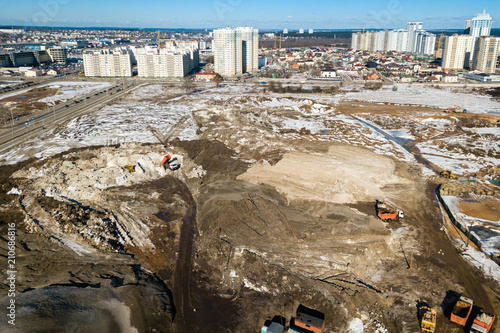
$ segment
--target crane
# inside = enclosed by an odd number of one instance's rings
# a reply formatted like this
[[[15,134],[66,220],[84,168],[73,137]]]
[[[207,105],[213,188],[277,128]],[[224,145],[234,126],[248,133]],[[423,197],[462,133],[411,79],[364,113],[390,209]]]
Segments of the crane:
[[[352,29],[362,29],[362,51],[365,51],[365,37],[366,39],[365,30],[365,24],[362,28],[360,27],[352,27]]]
[[[161,43],[161,39],[162,35],[160,34],[160,30],[157,31],[157,36],[158,48],[162,48]],[[163,34],[163,37],[165,37],[165,34]]]
[[[442,43],[443,43],[444,35],[443,33],[442,33],[438,35],[440,36],[440,37],[438,41],[437,52],[438,54],[441,49]],[[437,54],[436,55],[437,57]]]

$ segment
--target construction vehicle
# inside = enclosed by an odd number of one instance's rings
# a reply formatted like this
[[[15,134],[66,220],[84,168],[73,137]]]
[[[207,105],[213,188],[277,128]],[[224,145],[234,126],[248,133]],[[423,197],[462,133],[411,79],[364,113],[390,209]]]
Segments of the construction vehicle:
[[[472,300],[463,296],[461,296],[455,305],[451,313],[450,317],[450,321],[458,324],[464,327],[470,315],[472,310],[473,302]]]
[[[124,168],[130,172],[134,172],[135,170],[135,166],[133,165],[125,165],[125,166]]]
[[[436,311],[432,308],[426,306],[422,306],[420,310],[422,314],[421,325],[421,329],[423,333],[433,333],[435,332],[436,322]]]
[[[166,149],[168,144],[172,139],[176,137],[187,127],[189,123],[187,121],[190,116],[186,115],[181,118],[167,130],[166,134],[164,135],[157,129],[147,125],[147,128],[157,139]],[[179,169],[181,165],[177,157],[173,157],[167,153],[164,157],[160,163],[161,166],[165,166],[165,162],[171,170],[175,170]]]
[[[453,179],[457,179],[457,176],[454,174],[449,170],[445,170],[445,171],[440,172],[440,176],[446,178]]]
[[[397,219],[402,219],[404,218],[404,214],[402,210],[398,209],[394,209],[390,208],[386,205],[385,201],[377,200],[376,203],[376,207],[377,215],[381,220],[386,221]]]
[[[460,107],[456,105],[453,105],[444,110],[443,112],[448,113],[466,113],[467,111],[467,110]]]
[[[470,330],[471,333],[488,333],[490,330],[492,326],[496,316],[486,313],[481,309],[479,313],[474,320]]]
[[[162,166],[168,165],[168,166],[171,170],[175,170],[179,169],[181,165],[177,157],[173,157],[169,154],[168,154],[166,155],[165,155],[160,164]]]

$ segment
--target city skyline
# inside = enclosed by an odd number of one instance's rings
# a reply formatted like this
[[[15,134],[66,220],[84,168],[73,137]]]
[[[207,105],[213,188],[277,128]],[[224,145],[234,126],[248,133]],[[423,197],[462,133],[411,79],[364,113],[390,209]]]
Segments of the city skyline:
[[[115,0],[104,2],[92,0],[82,2],[71,0],[27,0],[22,2],[5,2],[0,5],[0,25],[24,26],[81,27],[152,28],[162,28],[210,29],[231,26],[252,26],[259,29],[349,29],[359,27],[370,29],[392,29],[405,28],[406,22],[413,21],[423,22],[427,29],[463,29],[465,21],[486,10],[493,18],[493,28],[500,28],[500,21],[495,21],[496,13],[500,12],[500,4],[492,1],[477,1],[473,4],[462,0],[454,1],[431,2],[427,0],[418,2],[411,1],[389,0],[383,3],[362,0],[356,3],[334,3],[324,0],[317,0],[313,4],[296,0],[268,2],[260,0],[249,2],[234,0],[191,1],[187,7],[185,3],[169,1],[150,1],[137,7],[137,2]]]

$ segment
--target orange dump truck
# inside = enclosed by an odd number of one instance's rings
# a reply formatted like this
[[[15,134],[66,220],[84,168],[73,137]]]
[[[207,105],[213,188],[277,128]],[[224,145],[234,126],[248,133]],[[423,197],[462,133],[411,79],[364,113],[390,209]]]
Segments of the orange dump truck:
[[[467,298],[463,296],[462,295],[455,305],[452,312],[450,316],[450,321],[456,323],[460,325],[465,326],[466,322],[469,317],[472,310],[473,302],[472,300]]]
[[[381,220],[385,221],[397,219],[402,219],[404,216],[403,211],[398,209],[398,210],[393,209],[388,207],[384,201],[378,200],[376,202],[376,207],[377,215]]]
[[[472,333],[488,333],[490,330],[492,326],[496,316],[485,313],[482,309],[480,312],[476,317],[473,322],[473,324],[470,331]]]

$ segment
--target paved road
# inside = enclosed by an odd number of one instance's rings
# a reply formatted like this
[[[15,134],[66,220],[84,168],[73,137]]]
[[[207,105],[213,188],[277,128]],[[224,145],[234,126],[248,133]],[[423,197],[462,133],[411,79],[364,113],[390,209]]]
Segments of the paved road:
[[[114,99],[122,96],[142,85],[125,85],[123,88],[122,84],[116,84],[109,88],[96,92],[81,96],[65,103],[53,107],[44,112],[39,113],[32,117],[27,117],[21,118],[11,127],[0,131],[0,150],[5,150],[30,138],[41,134],[46,131],[67,120],[76,117],[93,110]]]

